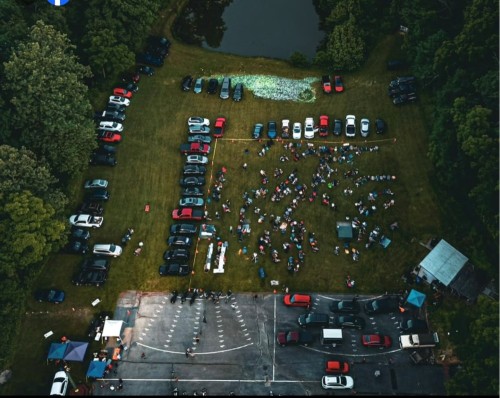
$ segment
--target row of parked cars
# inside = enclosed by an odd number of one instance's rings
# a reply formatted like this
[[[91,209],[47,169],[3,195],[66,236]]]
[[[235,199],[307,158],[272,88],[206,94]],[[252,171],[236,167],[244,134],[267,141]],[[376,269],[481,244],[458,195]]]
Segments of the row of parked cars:
[[[188,92],[192,90],[194,93],[198,94],[203,92],[205,85],[205,78],[199,77],[195,79],[190,75],[186,75],[181,82],[181,90]],[[219,97],[222,99],[229,99],[231,95],[231,77],[224,77],[220,83],[220,88]],[[242,101],[244,89],[243,83],[237,83],[234,87],[232,99],[237,102]],[[219,80],[216,78],[210,78],[205,91],[209,94],[216,94],[219,86]]]
[[[290,129],[290,119],[283,119],[281,125],[281,138],[290,138],[298,140],[303,139],[314,139],[317,132],[320,137],[326,138],[331,134],[341,137],[343,129],[343,121],[335,118],[331,124],[328,115],[320,115],[318,124],[317,125],[313,117],[307,117],[304,122],[303,126],[301,122],[294,122]],[[354,138],[356,135],[356,116],[347,114],[345,122],[345,136],[348,138]],[[372,130],[370,120],[365,117],[360,120],[359,129],[361,137],[367,138]],[[276,121],[269,121],[267,124],[267,130],[266,134],[269,139],[275,139],[278,135],[277,125]],[[255,123],[252,133],[252,139],[259,139],[263,138],[264,130],[264,125],[261,123]],[[375,122],[375,130],[377,134],[383,134],[386,130],[386,122],[381,118],[377,118]]]
[[[416,87],[416,80],[414,76],[401,76],[391,81],[388,88],[388,95],[392,100],[393,104],[398,105],[414,102],[417,100]]]
[[[329,75],[323,75],[321,80],[322,82],[322,87],[324,94],[328,94],[332,93],[332,80],[331,80]],[[342,78],[340,75],[336,75],[333,79],[333,87],[335,92],[340,93],[344,91],[344,86]]]

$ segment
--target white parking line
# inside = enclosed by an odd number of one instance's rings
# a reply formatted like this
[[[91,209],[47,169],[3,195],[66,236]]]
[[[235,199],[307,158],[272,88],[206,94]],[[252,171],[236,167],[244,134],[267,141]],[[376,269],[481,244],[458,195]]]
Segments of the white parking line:
[[[237,347],[230,348],[225,350],[212,351],[208,352],[197,352],[197,356],[202,355],[212,355],[239,350],[253,345],[255,343],[249,343],[244,345]],[[170,351],[151,346],[138,342],[137,341],[137,345],[157,351],[172,354],[180,354],[185,355],[185,351]]]

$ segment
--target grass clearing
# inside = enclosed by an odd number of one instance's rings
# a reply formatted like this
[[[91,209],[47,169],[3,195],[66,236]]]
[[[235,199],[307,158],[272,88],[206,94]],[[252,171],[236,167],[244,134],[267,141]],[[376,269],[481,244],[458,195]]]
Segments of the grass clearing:
[[[54,286],[67,290],[67,301],[57,307],[32,301],[28,302],[28,314],[49,311],[45,316],[27,316],[23,323],[11,381],[3,387],[2,394],[38,394],[49,390],[55,368],[45,362],[49,342],[42,337],[49,329],[54,331],[52,342],[65,335],[75,340],[83,337],[92,313],[102,310],[113,311],[119,292],[126,290],[161,291],[184,290],[191,286],[205,289],[262,292],[273,291],[268,281],[275,279],[289,286],[291,290],[345,292],[345,277],[348,272],[356,280],[357,292],[370,293],[399,290],[402,286],[401,275],[421,259],[427,252],[418,242],[436,234],[441,228],[439,202],[430,187],[429,176],[432,168],[426,157],[426,126],[418,104],[397,108],[387,98],[386,87],[393,74],[385,70],[385,63],[397,44],[397,37],[389,36],[380,41],[362,71],[344,76],[346,91],[340,95],[323,96],[319,81],[315,86],[317,100],[312,104],[254,98],[247,89],[242,102],[222,101],[216,95],[185,93],[180,90],[181,79],[185,74],[209,76],[214,75],[264,74],[295,78],[322,75],[321,71],[296,69],[281,61],[261,58],[247,58],[213,52],[175,42],[163,68],[157,68],[154,78],[142,77],[139,90],[127,111],[124,138],[117,155],[118,164],[115,168],[91,167],[82,179],[103,178],[110,180],[111,200],[105,204],[104,223],[101,229],[92,231],[91,243],[119,242],[128,227],[134,227],[135,233],[121,257],[113,260],[108,280],[104,287],[73,287],[69,281],[83,259],[77,256],[57,255],[51,257],[37,284],[41,287]],[[366,143],[358,138],[351,143],[368,146],[379,145],[380,151],[356,157],[353,165],[337,165],[340,184],[331,194],[339,207],[336,213],[319,204],[326,185],[321,185],[314,203],[302,202],[293,217],[305,221],[307,230],[315,232],[319,242],[320,253],[312,253],[308,244],[304,244],[306,259],[299,272],[291,275],[286,271],[286,257],[280,248],[284,237],[272,232],[272,244],[280,251],[281,263],[273,265],[268,254],[255,265],[247,258],[255,249],[257,240],[269,223],[257,224],[257,217],[250,207],[251,234],[241,245],[229,233],[229,225],[236,227],[243,192],[260,187],[259,170],[264,169],[269,177],[268,190],[274,189],[277,180],[272,177],[274,167],[281,167],[286,175],[298,167],[300,181],[310,186],[312,174],[318,165],[318,157],[311,156],[296,162],[281,163],[278,158],[285,153],[282,144],[276,142],[265,157],[256,155],[264,143],[249,140],[254,123],[289,118],[291,123],[324,114],[344,120],[348,113],[356,114],[357,124],[364,115],[374,123],[376,116],[384,117],[389,127],[387,135],[377,136],[372,132]],[[159,278],[158,271],[166,245],[172,212],[180,197],[179,180],[184,159],[177,150],[187,137],[186,119],[194,115],[208,117],[213,122],[218,115],[228,118],[225,138],[217,142],[213,165],[208,171],[214,175],[223,166],[228,169],[221,202],[211,202],[207,208],[212,216],[226,199],[231,200],[231,212],[214,221],[222,240],[229,242],[225,274],[203,273],[203,268],[208,242],[200,240],[194,265],[195,275],[183,278]],[[393,241],[386,250],[378,246],[366,251],[363,243],[354,243],[361,253],[360,262],[353,262],[350,256],[332,254],[337,241],[334,222],[358,215],[353,202],[388,186],[395,194],[396,206],[384,211],[380,198],[376,204],[379,210],[367,219],[369,232],[377,224]],[[348,186],[342,172],[358,167],[359,175],[388,174],[397,175],[397,181],[388,185],[381,183],[366,184],[346,198],[341,191]],[[282,214],[292,195],[280,202],[258,199],[253,202],[269,214]],[[86,363],[75,365],[72,374],[76,381],[85,379]],[[264,284],[258,277],[257,268],[264,265],[268,275]],[[391,235],[387,225],[397,220],[402,228]],[[132,254],[139,241],[145,242],[143,253],[137,257]],[[237,254],[241,246],[248,246],[248,256]],[[102,299],[97,310],[89,304],[96,298]],[[75,208],[84,194],[81,188],[75,200]],[[330,135],[331,147],[342,143]],[[150,213],[143,212],[146,202],[151,205]],[[249,165],[246,172],[240,167],[244,161]],[[312,141],[318,147],[319,138]]]

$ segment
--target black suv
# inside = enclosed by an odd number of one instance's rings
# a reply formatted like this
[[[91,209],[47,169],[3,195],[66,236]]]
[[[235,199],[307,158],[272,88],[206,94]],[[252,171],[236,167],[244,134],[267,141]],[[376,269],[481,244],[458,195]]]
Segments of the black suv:
[[[168,250],[164,252],[163,257],[164,260],[168,262],[185,262],[189,259],[190,255],[189,251],[186,249],[182,249],[178,249]]]
[[[299,326],[304,327],[321,327],[325,328],[329,326],[329,315],[324,313],[307,313],[299,316],[298,321]]]
[[[170,234],[173,235],[192,235],[196,234],[197,230],[197,226],[193,224],[172,224],[170,228]]]
[[[399,310],[399,301],[397,298],[389,297],[384,297],[377,299],[371,300],[365,303],[364,308],[365,313],[370,315],[374,314],[378,314],[395,312]]]
[[[83,269],[77,273],[73,278],[72,282],[77,286],[84,285],[93,285],[98,287],[105,283],[107,276],[107,271],[98,270],[92,269]]]
[[[102,215],[104,210],[103,206],[99,203],[95,201],[85,201],[79,208],[77,212],[77,213],[84,214],[90,214],[96,216],[100,216]]]
[[[207,92],[210,94],[214,94],[217,92],[218,84],[218,80],[214,78],[211,78],[209,81],[207,88]]]
[[[110,154],[97,153],[93,153],[89,162],[92,165],[114,166],[118,163],[117,162],[115,156]]]
[[[110,261],[107,259],[101,257],[95,256],[94,257],[86,258],[83,262],[81,268],[84,269],[89,269],[98,270],[109,271],[110,265]]]
[[[243,84],[241,83],[237,83],[235,86],[233,94],[233,100],[237,102],[241,101],[243,97]]]
[[[106,110],[101,113],[96,112],[95,119],[99,121],[106,121],[123,122],[126,118],[125,114],[121,112],[117,111],[110,110]]]
[[[193,83],[193,77],[190,75],[188,75],[183,78],[181,83],[181,87],[183,91],[190,91]]]
[[[100,188],[96,189],[93,189],[86,197],[86,201],[105,201],[109,200],[110,195],[108,190]]]

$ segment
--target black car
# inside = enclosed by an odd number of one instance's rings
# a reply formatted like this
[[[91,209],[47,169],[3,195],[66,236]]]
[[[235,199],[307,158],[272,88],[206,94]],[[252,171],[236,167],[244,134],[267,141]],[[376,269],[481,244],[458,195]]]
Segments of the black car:
[[[159,267],[159,272],[160,276],[185,276],[189,274],[189,266],[186,264],[170,263],[168,264],[164,264]]]
[[[358,302],[354,299],[350,300],[334,300],[330,305],[330,311],[334,312],[335,313],[339,313],[356,314],[360,312],[360,307]]]
[[[129,82],[138,83],[140,80],[140,74],[135,71],[130,71],[132,72],[127,72],[122,75],[121,78],[122,82],[126,83]]]
[[[170,234],[173,235],[193,235],[197,233],[197,226],[193,224],[181,224],[177,223],[170,226]]]
[[[35,292],[35,300],[39,301],[40,302],[48,302],[57,304],[63,302],[65,298],[65,292],[61,290],[55,289],[40,289]]]
[[[71,239],[66,246],[65,250],[67,253],[74,254],[86,254],[89,248],[88,244],[85,240]]]
[[[410,83],[414,84],[416,80],[415,76],[400,76],[402,77],[398,77],[390,82],[390,87],[395,87],[401,84]]]
[[[183,176],[204,176],[206,173],[206,167],[204,166],[189,164],[188,164],[183,167]]]
[[[275,139],[277,135],[277,125],[275,121],[269,121],[267,126],[268,128],[267,134],[270,139]]]
[[[182,190],[181,195],[184,197],[197,197],[204,196],[204,191],[197,187],[187,187]]]
[[[361,317],[353,315],[340,315],[335,319],[333,323],[336,327],[343,328],[352,328],[360,330],[365,328],[365,320]]]
[[[82,269],[91,269],[109,271],[110,266],[110,262],[108,259],[97,256],[93,256],[85,259],[84,260],[82,264]]]
[[[80,228],[72,228],[70,236],[70,240],[71,239],[88,240],[90,237],[90,233],[88,230]]]
[[[333,134],[337,136],[340,136],[342,133],[342,120],[338,119],[336,119],[334,120],[333,129]]]
[[[410,319],[405,319],[401,321],[400,320],[399,326],[400,330],[405,334],[424,333],[428,331],[428,326],[426,321],[424,320],[413,318],[408,318]]]
[[[154,68],[153,68],[149,66],[140,65],[137,70],[138,72],[139,73],[144,74],[148,76],[153,76],[155,72]]]
[[[165,251],[163,255],[164,260],[168,262],[169,263],[174,262],[178,262],[185,263],[189,260],[190,254],[188,250],[186,249],[180,248],[176,248],[178,249],[169,250]]]
[[[142,64],[150,65],[159,67],[163,66],[164,62],[162,57],[160,57],[153,55],[149,53],[141,53],[136,55],[136,62]]]
[[[117,162],[115,156],[110,154],[94,153],[93,153],[89,162],[92,165],[114,166],[118,163]]]
[[[157,45],[153,44],[149,44],[151,45],[148,45],[145,52],[154,56],[159,57],[163,59],[169,54],[169,49],[162,46]]]
[[[167,241],[168,246],[174,246],[189,247],[192,245],[193,241],[191,237],[176,235],[172,236],[170,236]]]
[[[86,196],[85,200],[90,202],[91,201],[105,201],[109,200],[110,195],[108,190],[100,188],[96,189],[94,189],[90,191],[88,195]]]
[[[104,144],[100,145],[99,146],[99,147],[94,150],[94,153],[98,154],[98,153],[102,154],[111,155],[116,153],[117,151],[117,147],[112,145]]]
[[[122,122],[126,119],[126,115],[124,113],[117,111],[110,111],[106,110],[101,113],[101,114],[99,118],[100,121],[107,121]]]
[[[201,143],[210,144],[212,140],[212,137],[209,135],[195,134],[193,135],[189,135],[188,138],[188,143],[191,143],[196,142]]]
[[[209,81],[207,88],[207,92],[210,94],[215,94],[218,90],[218,80],[214,78],[211,78]]]
[[[410,83],[402,83],[395,87],[389,87],[388,90],[388,95],[393,98],[401,95],[402,94],[415,93],[416,89],[414,85]]]
[[[399,301],[397,298],[389,297],[385,297],[372,300],[365,303],[364,308],[365,313],[370,315],[374,314],[378,314],[395,312],[399,310]]]
[[[190,75],[188,75],[183,78],[181,83],[181,87],[183,91],[190,91],[193,83],[193,77]]]
[[[113,103],[108,103],[106,109],[104,110],[108,111],[112,111],[115,112],[124,113],[126,110],[126,106]]]
[[[378,134],[382,134],[384,133],[386,129],[386,125],[384,120],[380,118],[377,118],[375,122],[376,129],[376,133]]]
[[[415,102],[417,99],[417,97],[415,93],[410,93],[408,94],[401,94],[401,95],[394,98],[393,100],[393,104],[396,105],[400,105],[408,103]]]
[[[104,208],[99,202],[93,201],[84,201],[77,211],[77,213],[82,214],[90,214],[95,216],[99,216],[103,214]]]
[[[138,92],[139,88],[140,87],[136,84],[131,82],[127,82],[120,84],[118,87],[122,88],[128,91],[130,91],[134,93]]]
[[[190,176],[192,177],[187,177],[181,178],[179,183],[181,187],[189,187],[204,186],[205,184],[205,177],[200,176],[196,177],[194,176]]]
[[[169,49],[171,45],[171,43],[168,38],[165,37],[151,36],[147,39],[149,45],[157,46]]]
[[[107,278],[107,271],[91,269],[81,269],[78,273],[74,275],[72,283],[78,286],[83,285],[91,285],[99,287],[104,284]]]
[[[243,84],[241,83],[237,83],[235,86],[233,94],[233,100],[237,102],[241,101],[243,97],[243,91],[244,93]]]

